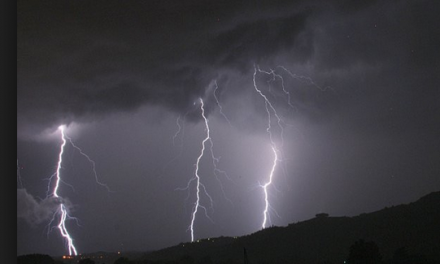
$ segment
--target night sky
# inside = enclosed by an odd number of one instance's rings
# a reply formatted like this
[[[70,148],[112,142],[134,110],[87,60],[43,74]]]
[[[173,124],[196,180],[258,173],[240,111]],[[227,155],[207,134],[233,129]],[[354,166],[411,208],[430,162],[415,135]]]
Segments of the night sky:
[[[268,225],[282,226],[312,218],[318,213],[327,213],[331,216],[351,216],[413,201],[440,188],[440,35],[438,31],[440,3],[436,1],[273,1],[246,3],[232,1],[30,1],[18,0],[17,5],[17,254],[41,253],[53,255],[67,254],[66,245],[54,222],[51,229],[48,225],[59,204],[48,189],[49,177],[55,173],[62,141],[59,126],[66,125],[65,135],[95,162],[98,180],[109,187],[111,192],[96,182],[92,163],[69,142],[65,146],[58,193],[73,219],[67,221],[66,226],[79,253],[101,251],[153,250],[192,240],[189,228],[196,198],[195,177],[196,165],[207,132],[202,114],[200,98],[204,101],[204,113],[209,123],[211,141],[207,140],[198,171],[203,186],[200,195],[200,206],[194,225],[195,238],[245,235],[261,230],[265,203],[262,185],[267,182],[274,160],[273,145],[277,148],[278,158],[268,196],[271,205]]]

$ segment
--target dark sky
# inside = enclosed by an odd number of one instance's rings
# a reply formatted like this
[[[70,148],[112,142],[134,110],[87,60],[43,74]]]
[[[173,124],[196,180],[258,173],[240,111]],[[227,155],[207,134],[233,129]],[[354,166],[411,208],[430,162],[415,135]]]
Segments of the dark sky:
[[[65,242],[55,227],[48,234],[48,223],[59,204],[47,192],[48,179],[56,170],[61,143],[60,125],[66,125],[66,135],[95,162],[99,181],[108,185],[111,191],[96,183],[92,164],[70,144],[66,144],[60,176],[63,181],[58,192],[75,220],[68,220],[66,225],[79,252],[158,249],[191,240],[189,227],[196,196],[195,181],[191,182],[187,190],[182,190],[195,175],[195,164],[206,136],[199,98],[203,99],[216,161],[212,159],[209,140],[200,163],[199,176],[214,203],[201,191],[201,204],[206,207],[207,218],[201,209],[196,216],[194,234],[196,238],[245,235],[260,230],[263,221],[264,193],[260,185],[266,183],[275,159],[271,145],[276,144],[279,157],[268,192],[271,205],[269,225],[281,226],[311,218],[317,213],[326,212],[333,216],[351,216],[413,201],[423,195],[440,189],[440,36],[438,32],[440,3],[436,1],[294,1],[259,1],[252,4],[233,1],[28,1],[18,0],[17,8],[17,254],[40,253],[59,255],[67,253]],[[278,124],[275,114],[254,87],[254,75],[256,86],[267,98],[281,119]],[[267,131],[269,117],[271,126],[272,142]],[[213,163],[228,175],[214,170]]]

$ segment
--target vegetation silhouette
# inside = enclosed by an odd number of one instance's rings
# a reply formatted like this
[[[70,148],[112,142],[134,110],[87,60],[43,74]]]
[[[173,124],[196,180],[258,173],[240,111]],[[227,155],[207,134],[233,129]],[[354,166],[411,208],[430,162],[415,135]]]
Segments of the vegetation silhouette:
[[[125,257],[121,257],[117,259],[114,263],[115,264],[132,264],[134,263],[127,258]]]
[[[221,237],[200,239],[196,242],[181,243],[175,246],[152,252],[118,256],[113,264],[237,264],[292,263],[315,264],[355,264],[359,263],[366,264],[374,263],[387,264],[429,264],[440,263],[440,192],[433,192],[412,203],[385,208],[381,210],[352,217],[332,217],[325,213],[317,214],[315,218],[300,222],[290,224],[284,227],[273,226],[243,237]],[[49,255],[34,254],[17,257],[17,264],[54,264],[63,262],[55,262]],[[79,263],[79,259],[74,260],[64,260],[65,264]]]
[[[362,238],[350,246],[349,253],[347,260],[347,264],[377,264],[381,262],[382,258],[381,253],[380,255],[379,249],[376,243],[371,241],[366,243]]]
[[[91,260],[93,259],[87,258],[85,259],[83,259],[79,260],[78,264],[95,264],[95,261]]]
[[[440,233],[440,192],[433,192],[412,203],[385,208],[381,210],[352,217],[332,217],[325,213],[317,214],[315,218],[281,227],[275,226],[261,230],[252,234],[240,237],[221,237],[206,239],[201,239],[196,242],[182,243],[178,245],[146,254],[143,259],[153,261],[178,261],[183,255],[189,255],[198,263],[204,256],[209,256],[214,263],[244,263],[243,248],[247,249],[247,261],[252,264],[271,263],[304,263],[316,264],[345,263],[402,263],[413,263],[423,261],[427,263],[440,263],[440,245],[439,241]],[[372,259],[360,260],[361,249],[375,255]],[[412,254],[406,254],[396,250],[403,247]]]
[[[418,254],[410,254],[406,248],[402,247],[397,249],[394,253],[392,260],[391,259],[390,264],[423,264],[430,263],[426,257],[426,256]]]
[[[55,262],[53,258],[48,255],[40,254],[29,254],[27,255],[18,256],[17,259],[17,264],[55,264]]]

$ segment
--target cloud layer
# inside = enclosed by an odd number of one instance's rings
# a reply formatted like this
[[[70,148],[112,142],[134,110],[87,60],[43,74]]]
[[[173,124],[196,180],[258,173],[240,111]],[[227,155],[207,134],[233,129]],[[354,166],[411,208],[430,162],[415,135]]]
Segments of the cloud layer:
[[[24,219],[29,225],[34,226],[43,223],[49,222],[53,217],[55,213],[59,210],[59,205],[63,202],[67,208],[71,208],[70,202],[65,199],[53,197],[49,197],[44,199],[38,202],[32,195],[28,193],[26,189],[17,189],[17,219]]]

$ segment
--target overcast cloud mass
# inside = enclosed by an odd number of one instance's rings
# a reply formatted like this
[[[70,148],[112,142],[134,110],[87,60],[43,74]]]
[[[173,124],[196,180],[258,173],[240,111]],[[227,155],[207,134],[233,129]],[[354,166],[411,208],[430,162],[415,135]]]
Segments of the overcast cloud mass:
[[[17,254],[40,253],[55,255],[67,254],[64,242],[55,229],[47,236],[47,225],[58,202],[46,195],[48,179],[55,172],[61,141],[58,125],[67,124],[66,134],[95,162],[98,179],[110,186],[111,193],[95,182],[92,164],[71,144],[67,144],[63,158],[61,197],[69,202],[72,216],[78,217],[79,226],[72,219],[67,225],[79,252],[158,249],[190,240],[189,226],[195,197],[193,184],[188,190],[182,190],[193,176],[206,132],[201,114],[199,97],[204,101],[218,168],[226,173],[215,176],[210,151],[205,152],[200,169],[201,180],[213,199],[213,207],[207,210],[210,220],[201,213],[196,218],[195,233],[196,238],[245,235],[260,230],[264,204],[261,184],[266,181],[274,160],[267,129],[268,117],[264,99],[254,90],[253,81],[270,100],[282,120],[283,132],[272,115],[274,139],[282,153],[270,192],[270,224],[281,226],[311,218],[317,213],[350,216],[412,201],[430,192],[440,190],[440,36],[438,32],[440,5],[438,1],[367,1],[361,4],[350,1],[266,1],[252,4],[233,1],[36,1],[18,0],[17,5],[17,156],[20,179],[17,183]],[[209,207],[210,201],[202,195],[202,204]],[[273,70],[279,77],[264,73]]]

